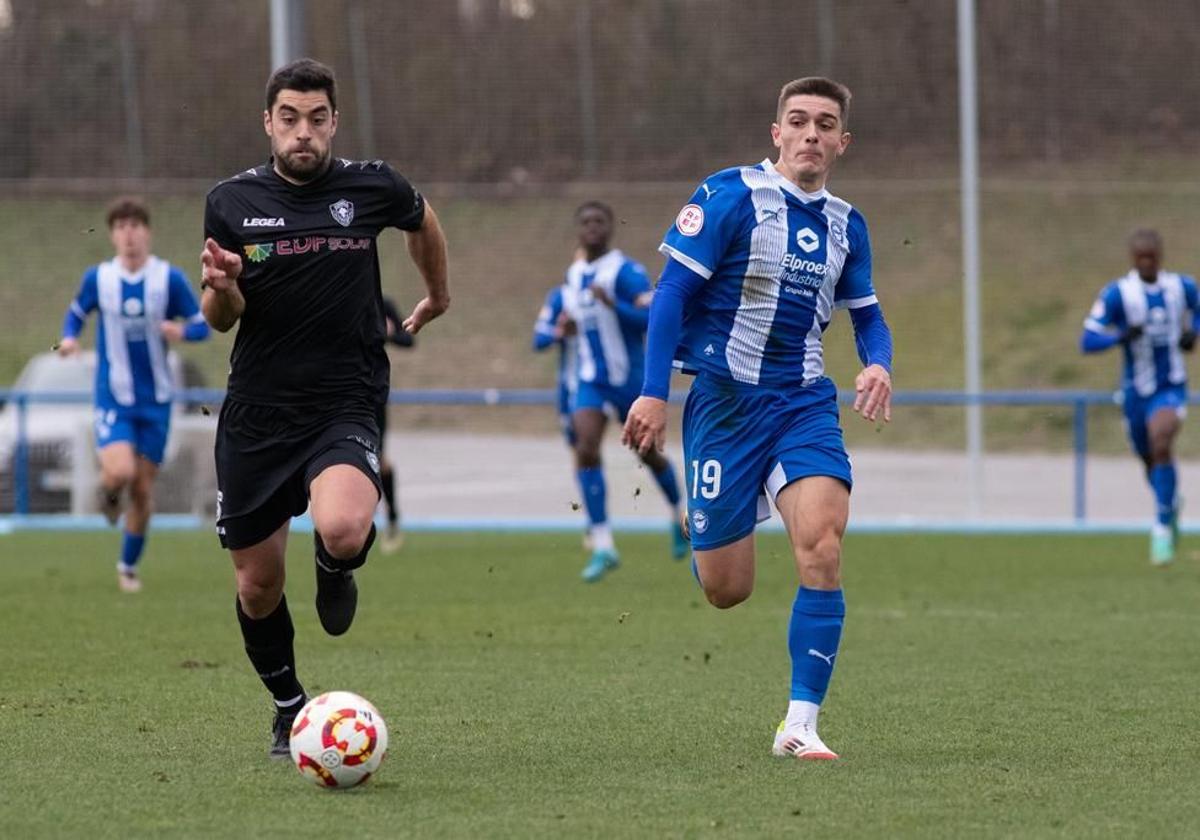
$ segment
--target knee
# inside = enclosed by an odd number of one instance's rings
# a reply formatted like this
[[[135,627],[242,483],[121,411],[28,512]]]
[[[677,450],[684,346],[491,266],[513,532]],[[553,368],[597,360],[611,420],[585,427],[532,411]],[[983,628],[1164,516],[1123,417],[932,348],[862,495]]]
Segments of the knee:
[[[237,574],[237,584],[238,596],[244,612],[251,618],[261,618],[273,612],[282,597],[283,585],[282,579],[276,576],[269,576],[247,570],[239,570]]]
[[[129,486],[136,492],[135,471],[133,467],[125,464],[111,464],[102,469],[102,482],[110,489],[117,489]]]
[[[366,541],[372,522],[373,510],[360,512],[344,511],[338,513],[322,523],[318,530],[326,550],[331,556],[340,560],[346,560],[356,557],[361,551]]]
[[[804,585],[820,589],[832,589],[840,587],[840,569],[841,537],[833,531],[828,531],[810,545],[796,548],[796,561],[801,580]]]
[[[706,597],[710,604],[718,609],[729,609],[745,601],[750,597],[752,590],[751,586],[725,583],[727,584],[711,586],[704,585],[704,590]]]
[[[577,441],[576,448],[576,460],[579,468],[594,468],[601,466],[601,460],[600,441],[581,438]]]

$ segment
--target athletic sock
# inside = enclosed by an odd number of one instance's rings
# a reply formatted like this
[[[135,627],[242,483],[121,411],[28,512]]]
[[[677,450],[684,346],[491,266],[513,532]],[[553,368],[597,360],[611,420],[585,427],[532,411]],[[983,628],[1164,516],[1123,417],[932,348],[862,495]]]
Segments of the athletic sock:
[[[806,701],[818,705],[823,701],[831,678],[845,616],[845,604],[842,590],[816,590],[800,586],[795,599],[789,627],[788,644],[792,665],[790,700]]]
[[[143,551],[146,540],[146,535],[136,535],[126,531],[123,534],[121,554],[121,565],[124,569],[131,570],[137,566]]]
[[[351,558],[337,558],[330,554],[324,544],[320,533],[314,530],[314,539],[317,565],[329,572],[342,571],[351,571],[359,568],[365,564],[370,549],[375,541],[377,534],[377,527],[372,523],[364,543],[358,554]]]
[[[601,525],[607,523],[606,491],[606,484],[604,474],[601,466],[577,469],[577,477],[588,519],[592,526]]]
[[[387,522],[394,527],[398,519],[398,512],[395,501],[395,473],[393,469],[382,470],[380,477],[382,485],[385,502]]]
[[[680,500],[680,494],[676,476],[673,466],[669,460],[660,472],[654,474],[655,479],[668,502],[674,507],[678,507]]]
[[[606,523],[602,523],[591,527],[589,531],[591,539],[592,551],[611,551],[615,550],[615,545],[612,534],[611,527]]]
[[[1149,479],[1155,495],[1157,506],[1157,522],[1164,525],[1170,525],[1174,512],[1176,497],[1177,473],[1174,463],[1170,463],[1154,465],[1150,471]]]
[[[240,599],[235,597],[236,610],[247,654],[258,675],[274,699],[277,708],[286,713],[294,711],[304,699],[304,692],[296,676],[293,644],[294,629],[285,597],[281,597],[280,603],[272,613],[262,619],[253,619],[246,615],[241,606]]]

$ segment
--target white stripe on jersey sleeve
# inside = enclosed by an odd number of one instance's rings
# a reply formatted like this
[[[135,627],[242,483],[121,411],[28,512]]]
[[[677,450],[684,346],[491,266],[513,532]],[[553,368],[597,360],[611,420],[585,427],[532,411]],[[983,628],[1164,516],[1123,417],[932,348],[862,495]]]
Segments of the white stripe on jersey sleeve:
[[[834,309],[854,309],[876,304],[878,300],[876,295],[870,295],[868,296],[841,300],[834,303]]]
[[[679,251],[666,243],[662,243],[658,248],[659,252],[679,262],[690,270],[707,280],[711,278],[712,272],[701,264],[687,255]]]

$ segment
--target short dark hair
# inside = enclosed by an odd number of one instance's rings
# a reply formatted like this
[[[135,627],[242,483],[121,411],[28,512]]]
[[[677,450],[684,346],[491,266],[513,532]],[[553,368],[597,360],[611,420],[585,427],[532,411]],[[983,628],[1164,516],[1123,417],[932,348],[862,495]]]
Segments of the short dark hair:
[[[843,128],[848,124],[849,107],[852,96],[850,91],[845,85],[825,77],[804,77],[789,82],[782,87],[777,104],[777,121],[783,117],[784,108],[788,99],[798,95],[813,95],[831,99],[838,104]]]
[[[596,200],[588,200],[583,203],[576,209],[575,214],[577,219],[585,210],[592,209],[597,210],[605,215],[611,224],[614,220],[614,213],[611,207],[602,201]]]
[[[107,208],[106,217],[107,226],[110,230],[118,220],[132,219],[140,222],[149,228],[150,218],[147,206],[141,199],[130,196],[121,196],[112,201]]]
[[[1128,245],[1131,251],[1147,245],[1160,253],[1163,249],[1163,241],[1161,236],[1157,230],[1145,227],[1141,227],[1133,230],[1128,237]]]
[[[280,91],[285,89],[304,92],[323,90],[329,99],[331,109],[336,112],[336,82],[333,70],[325,64],[310,58],[302,58],[276,69],[269,78],[266,89],[266,110],[271,111]]]

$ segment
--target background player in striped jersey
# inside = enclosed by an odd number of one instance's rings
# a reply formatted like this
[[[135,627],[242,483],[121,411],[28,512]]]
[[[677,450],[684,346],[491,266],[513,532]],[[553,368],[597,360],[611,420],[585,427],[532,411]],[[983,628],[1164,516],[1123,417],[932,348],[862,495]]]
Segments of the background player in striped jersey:
[[[578,480],[590,526],[591,558],[581,573],[584,581],[595,582],[620,564],[607,515],[606,484],[602,466],[601,447],[607,422],[606,411],[613,411],[622,423],[638,394],[643,375],[648,306],[652,293],[644,267],[610,245],[614,218],[611,208],[598,201],[587,201],[576,210],[579,245],[584,254],[569,266],[561,292],[562,307],[557,324],[563,335],[575,334],[577,384],[572,415]],[[678,520],[679,491],[673,466],[660,451],[650,449],[640,455],[673,510],[671,525],[673,554],[677,559],[686,556],[687,545]]]
[[[96,347],[98,361],[95,384],[95,435],[101,470],[101,509],[110,523],[116,524],[120,512],[122,491],[130,490],[117,579],[123,592],[137,592],[142,588],[137,566],[143,551],[153,503],[153,484],[164,455],[169,430],[173,380],[167,357],[167,342],[204,340],[210,333],[183,271],[152,255],[149,210],[136,198],[119,198],[109,206],[107,221],[115,258],[87,270],[65,316],[59,352],[66,357],[79,351],[78,339],[89,313],[100,310]]]
[[[576,439],[572,421],[572,415],[577,384],[577,338],[572,324],[561,323],[563,285],[559,284],[548,291],[533,328],[532,350],[543,353],[553,347],[558,349],[556,376],[556,407],[560,427],[567,445],[574,456]],[[590,522],[584,533],[584,548],[591,551]],[[582,259],[583,251],[579,249],[575,259]],[[573,466],[578,470],[578,463]]]
[[[840,574],[841,542],[848,518],[851,472],[840,429],[835,385],[824,375],[822,337],[835,308],[849,308],[863,369],[856,379],[855,409],[867,420],[890,419],[892,341],[873,289],[870,245],[865,221],[856,209],[825,190],[826,177],[851,140],[846,128],[850,93],[842,84],[816,77],[793,80],[781,89],[772,137],[779,159],[728,169],[706,178],[677,216],[660,249],[668,258],[651,306],[645,384],[625,426],[624,440],[642,451],[663,447],[672,359],[696,375],[683,416],[684,452],[689,472],[689,517],[697,577],[712,605],[732,608],[752,594],[755,566],[753,528],[770,513],[763,492],[771,494],[787,528],[800,581],[787,633],[792,667],[789,709],[775,736],[773,754],[811,759],[837,758],[817,734],[817,716],[832,674],[845,613]]]
[[[1186,412],[1187,380],[1182,352],[1191,352],[1195,346],[1200,308],[1195,279],[1162,270],[1162,238],[1154,229],[1139,229],[1130,234],[1129,245],[1132,268],[1127,274],[1104,287],[1084,323],[1080,349],[1086,353],[1099,352],[1120,344],[1123,354],[1121,386],[1127,430],[1133,450],[1143,462],[1158,510],[1151,532],[1150,556],[1153,564],[1164,565],[1174,560],[1177,547],[1179,503],[1173,445]]]

